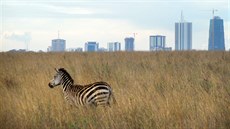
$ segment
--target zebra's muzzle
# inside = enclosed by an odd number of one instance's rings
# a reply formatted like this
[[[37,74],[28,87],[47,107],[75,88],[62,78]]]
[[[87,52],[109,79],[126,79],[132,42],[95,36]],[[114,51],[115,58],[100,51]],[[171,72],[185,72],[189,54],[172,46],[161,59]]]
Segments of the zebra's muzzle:
[[[49,83],[50,84],[48,84],[50,88],[54,88],[54,86]]]

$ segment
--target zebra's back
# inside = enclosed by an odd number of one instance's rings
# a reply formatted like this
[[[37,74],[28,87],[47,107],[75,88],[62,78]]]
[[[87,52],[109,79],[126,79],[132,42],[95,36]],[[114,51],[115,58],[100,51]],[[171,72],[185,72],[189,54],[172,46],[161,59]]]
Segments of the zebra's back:
[[[92,105],[96,106],[101,105],[108,105],[110,104],[110,100],[112,93],[111,87],[110,87],[108,83],[104,82],[96,82],[94,83],[82,86],[80,90],[79,90],[77,94],[78,102],[81,105]]]

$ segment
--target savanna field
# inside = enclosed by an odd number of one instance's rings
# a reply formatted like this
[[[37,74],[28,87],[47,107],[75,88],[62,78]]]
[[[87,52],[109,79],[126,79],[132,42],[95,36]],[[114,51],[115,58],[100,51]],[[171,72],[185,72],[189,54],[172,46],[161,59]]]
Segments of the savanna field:
[[[104,129],[202,129],[225,129],[230,128],[230,52],[127,52],[116,52],[114,53],[0,53],[0,129]],[[87,108],[81,107],[77,108],[69,106],[64,100],[61,86],[51,89],[47,86],[55,73],[54,68],[64,67],[73,78],[76,84],[86,84],[98,81],[105,81],[110,84],[113,89],[117,104],[112,104],[111,107]]]

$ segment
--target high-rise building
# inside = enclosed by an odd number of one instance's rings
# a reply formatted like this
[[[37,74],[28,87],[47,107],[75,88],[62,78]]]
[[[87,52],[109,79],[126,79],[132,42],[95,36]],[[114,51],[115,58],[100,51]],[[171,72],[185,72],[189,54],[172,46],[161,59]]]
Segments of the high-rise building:
[[[107,44],[108,51],[120,51],[121,49],[121,43],[117,42],[111,42]]]
[[[134,38],[132,37],[126,37],[125,40],[125,51],[134,51]]]
[[[209,39],[208,50],[224,51],[225,49],[224,34],[224,30],[223,19],[219,18],[221,17],[216,16],[214,17],[212,18],[214,19],[210,19],[209,35]]]
[[[99,43],[95,42],[86,42],[85,45],[85,51],[88,52],[94,52],[98,51],[99,45]]]
[[[192,50],[192,24],[193,23],[184,21],[183,17],[183,13],[181,13],[181,20],[180,22],[176,22],[175,25],[175,50],[181,51],[180,50],[184,51],[187,50]]]
[[[159,51],[164,50],[165,46],[165,41],[166,37],[161,35],[156,35],[154,36],[150,36],[150,51]]]
[[[60,38],[56,39],[53,39],[52,42],[51,51],[58,52],[60,52],[65,51],[66,47],[66,41],[63,39],[58,39]]]

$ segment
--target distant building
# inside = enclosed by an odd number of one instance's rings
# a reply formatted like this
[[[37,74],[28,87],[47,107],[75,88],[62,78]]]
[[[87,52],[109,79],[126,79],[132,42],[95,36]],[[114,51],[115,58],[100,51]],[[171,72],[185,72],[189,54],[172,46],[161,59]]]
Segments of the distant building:
[[[125,51],[134,51],[134,38],[132,37],[126,37],[125,40]]]
[[[150,44],[149,42],[150,47],[150,51],[172,51],[172,47],[166,47],[166,36],[158,35],[153,35],[155,36],[150,36],[149,40]]]
[[[190,22],[185,22],[183,18],[183,14],[181,12],[181,21],[176,23],[175,24],[175,50],[181,51],[180,50],[184,51],[187,50],[192,50],[192,23]]]
[[[107,47],[108,51],[121,51],[121,43],[117,42],[111,42],[107,44]]]
[[[98,51],[99,45],[99,43],[95,42],[88,42],[86,43],[85,44],[85,51],[88,52],[94,52]]]
[[[27,49],[21,49],[15,50],[17,49],[13,49],[8,51],[9,52],[16,52],[14,53],[19,52],[23,52],[21,53],[25,52],[29,52],[25,50]]]
[[[83,52],[83,48],[70,48],[66,50],[69,52]]]
[[[225,45],[224,34],[224,30],[223,19],[219,18],[221,17],[216,16],[214,17],[212,18],[214,19],[210,19],[209,35],[208,51],[209,50],[214,50],[221,51],[225,51]]]
[[[48,46],[47,51],[47,52],[51,52],[52,51],[52,47],[50,46]]]
[[[56,52],[60,52],[65,51],[66,47],[66,41],[63,39],[53,39],[52,42],[51,51]]]
[[[76,48],[75,51],[76,52],[83,52],[83,48],[79,47],[80,48]]]
[[[107,52],[107,49],[102,47],[98,49],[98,52]]]
[[[164,51],[172,51],[172,47],[166,47],[165,46]]]
[[[153,36],[150,36],[150,45],[149,43],[150,47],[150,51],[159,51],[164,50],[165,46],[165,41],[166,37],[161,35],[157,35]]]

